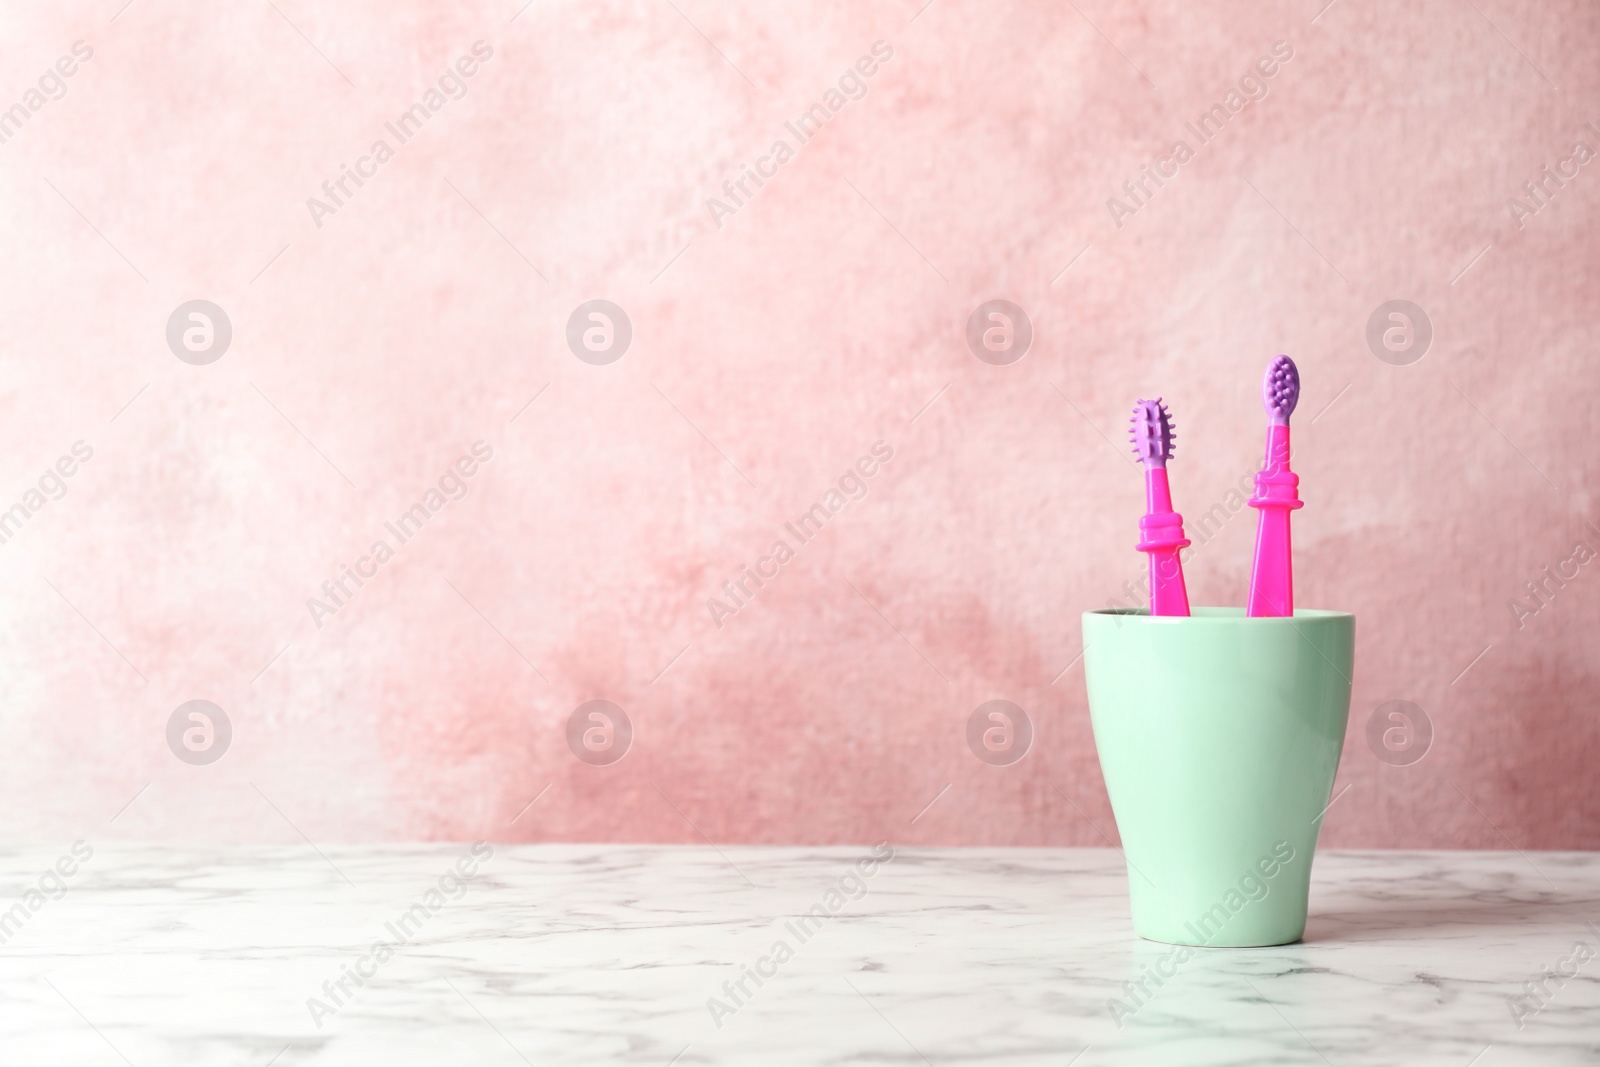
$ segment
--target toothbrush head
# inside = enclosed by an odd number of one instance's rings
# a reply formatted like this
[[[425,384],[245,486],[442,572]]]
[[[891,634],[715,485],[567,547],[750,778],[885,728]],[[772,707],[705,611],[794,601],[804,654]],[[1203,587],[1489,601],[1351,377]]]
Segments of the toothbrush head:
[[[1262,389],[1263,400],[1271,424],[1288,426],[1290,416],[1297,404],[1300,392],[1300,379],[1297,367],[1291,358],[1286,355],[1279,355],[1272,360],[1264,375]]]
[[[1130,438],[1135,456],[1148,468],[1163,468],[1173,453],[1175,433],[1167,407],[1159,397],[1154,400],[1139,400],[1134,407],[1131,419]]]

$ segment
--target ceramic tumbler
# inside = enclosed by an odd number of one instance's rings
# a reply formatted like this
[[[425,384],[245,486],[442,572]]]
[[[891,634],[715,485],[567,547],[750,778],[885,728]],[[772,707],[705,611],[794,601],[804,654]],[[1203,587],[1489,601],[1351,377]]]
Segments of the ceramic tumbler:
[[[1142,610],[1110,609],[1083,614],[1085,676],[1096,748],[1127,860],[1134,930],[1145,939],[1178,945],[1243,947],[1285,944],[1301,939],[1305,927],[1313,853],[1340,757],[1348,718],[1354,647],[1353,614],[1303,609],[1282,618],[1247,618],[1242,608],[1200,608],[1187,617],[1151,617]]]

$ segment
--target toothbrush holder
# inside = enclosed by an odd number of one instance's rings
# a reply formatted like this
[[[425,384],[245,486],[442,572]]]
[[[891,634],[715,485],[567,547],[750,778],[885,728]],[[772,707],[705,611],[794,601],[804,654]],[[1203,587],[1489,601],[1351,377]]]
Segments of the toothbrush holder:
[[[1351,691],[1355,618],[1350,613],[1300,609],[1291,617],[1247,618],[1243,608],[1198,607],[1187,617],[1153,617],[1141,608],[1090,611],[1083,614],[1084,660],[1089,706],[1097,751],[1127,861],[1134,930],[1142,938],[1174,945],[1236,947],[1279,945],[1301,940],[1306,924],[1311,861],[1343,747]]]

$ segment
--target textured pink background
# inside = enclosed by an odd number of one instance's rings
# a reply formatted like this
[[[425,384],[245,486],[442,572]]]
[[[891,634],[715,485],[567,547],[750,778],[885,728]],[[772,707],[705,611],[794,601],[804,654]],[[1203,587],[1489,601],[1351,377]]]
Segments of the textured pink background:
[[[245,4],[104,0],[4,10],[0,105],[8,106],[80,38],[95,55],[1,150],[0,507],[16,501],[79,438],[95,455],[0,551],[0,792],[7,835],[336,840],[463,837],[648,841],[1100,844],[1114,829],[1090,738],[1080,664],[1078,618],[1138,574],[1139,477],[1117,453],[1132,399],[1165,394],[1182,428],[1174,494],[1192,524],[1260,454],[1259,370],[1279,350],[1299,360],[1307,390],[1297,423],[1299,601],[1360,616],[1352,725],[1327,845],[1599,848],[1600,567],[1590,565],[1519,631],[1507,600],[1595,533],[1598,162],[1519,227],[1506,201],[1580,140],[1599,149],[1600,19],[1592,5],[1469,2],[1192,4],[920,2],[733,6],[709,0],[592,5]],[[880,439],[895,458],[747,609],[715,628],[705,603]],[[469,488],[319,630],[305,603],[480,438],[496,450]],[[315,226],[305,204],[479,38],[494,59],[336,215]],[[1119,230],[1105,203],[1281,39],[1295,54],[1253,102]],[[894,55],[827,127],[719,229],[705,204],[880,39]],[[1254,518],[1245,510],[1190,560],[1196,603],[1243,603]],[[963,741],[971,709],[1000,696],[1027,708],[1038,734],[1031,754],[1009,769],[981,765]],[[637,729],[632,751],[607,769],[580,764],[563,740],[568,714],[597,696],[625,706]],[[1365,745],[1367,716],[1390,699],[1415,700],[1435,723],[1433,751],[1408,768],[1383,765]],[[1013,366],[981,364],[962,340],[968,314],[994,296],[1022,304],[1038,335]],[[204,368],[181,363],[165,346],[167,316],[192,297],[217,301],[233,321],[231,350]],[[236,733],[220,763],[190,768],[165,747],[167,716],[194,697],[224,706]],[[567,315],[598,296],[627,309],[635,339],[620,363],[590,367],[565,347]],[[1414,366],[1382,364],[1363,340],[1368,314],[1395,297],[1426,308],[1436,340]]]

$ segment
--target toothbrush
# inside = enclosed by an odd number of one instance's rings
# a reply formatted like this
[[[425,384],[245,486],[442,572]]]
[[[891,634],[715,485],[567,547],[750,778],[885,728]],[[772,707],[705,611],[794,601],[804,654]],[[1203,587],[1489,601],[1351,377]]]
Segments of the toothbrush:
[[[1150,616],[1190,616],[1190,610],[1179,552],[1192,543],[1184,537],[1181,515],[1173,511],[1166,465],[1174,450],[1174,432],[1169,414],[1160,397],[1155,400],[1139,400],[1133,410],[1131,436],[1134,454],[1144,465],[1147,512],[1140,520],[1141,540],[1136,549],[1148,554],[1150,586]]]
[[[1263,403],[1269,416],[1264,466],[1255,476],[1256,491],[1248,505],[1258,509],[1258,526],[1247,611],[1249,617],[1290,617],[1294,616],[1290,512],[1303,506],[1297,495],[1298,476],[1290,470],[1290,435],[1289,420],[1300,396],[1300,380],[1296,364],[1286,355],[1279,355],[1268,365],[1262,384]]]

